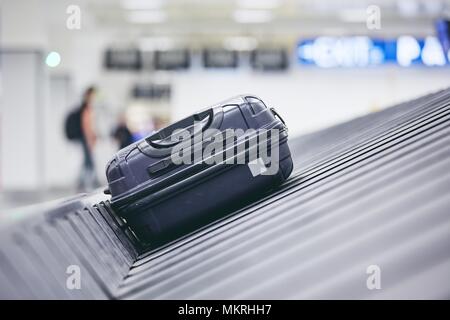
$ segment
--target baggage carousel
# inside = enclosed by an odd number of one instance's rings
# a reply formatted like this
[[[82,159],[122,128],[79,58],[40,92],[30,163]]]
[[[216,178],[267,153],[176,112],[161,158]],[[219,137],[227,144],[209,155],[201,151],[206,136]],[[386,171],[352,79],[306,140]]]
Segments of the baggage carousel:
[[[290,179],[274,192],[196,232],[156,249],[143,249],[110,207],[107,196],[100,191],[21,210],[2,218],[0,237],[0,298],[56,299],[367,299],[450,298],[450,145],[450,90],[443,90],[318,132],[290,139],[289,143],[293,155],[294,171]],[[373,265],[379,269],[379,289],[369,288],[367,282]],[[67,284],[74,266],[79,269],[80,288],[74,288]]]

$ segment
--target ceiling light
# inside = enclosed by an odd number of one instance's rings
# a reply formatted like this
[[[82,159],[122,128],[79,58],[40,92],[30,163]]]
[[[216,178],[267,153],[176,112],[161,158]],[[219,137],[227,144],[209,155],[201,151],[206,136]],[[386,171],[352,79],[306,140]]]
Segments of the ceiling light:
[[[135,10],[156,9],[160,8],[165,4],[165,0],[121,0],[121,4],[122,8],[129,10]]]
[[[54,51],[51,51],[47,56],[45,61],[47,65],[47,66],[51,67],[55,67],[59,65],[61,61],[61,58],[59,53]]]
[[[174,49],[175,45],[174,39],[167,37],[147,37],[139,40],[139,46],[140,50],[145,51],[149,51],[162,50],[164,50],[162,51]]]
[[[266,23],[272,20],[273,16],[271,12],[270,11],[262,10],[238,10],[233,13],[233,17],[236,22],[241,23]]]
[[[225,49],[229,50],[244,51],[250,51],[256,49],[258,42],[255,38],[249,37],[229,37],[224,40],[223,44]]]
[[[339,17],[342,21],[346,22],[355,23],[359,23],[366,22],[367,18],[367,14],[365,10],[363,9],[343,9],[338,12]]]
[[[158,10],[139,10],[135,11],[132,11],[127,14],[128,21],[132,22],[133,23],[160,23],[165,21],[167,17],[166,13],[164,11]]]
[[[237,6],[241,8],[248,9],[274,9],[280,6],[281,2],[281,0],[237,0]]]

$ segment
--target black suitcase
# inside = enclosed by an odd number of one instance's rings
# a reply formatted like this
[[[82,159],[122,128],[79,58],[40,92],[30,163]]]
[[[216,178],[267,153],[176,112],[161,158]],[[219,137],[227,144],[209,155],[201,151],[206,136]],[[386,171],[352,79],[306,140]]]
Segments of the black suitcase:
[[[242,207],[273,189],[286,180],[292,171],[293,165],[287,141],[287,128],[281,118],[273,108],[269,109],[258,97],[242,95],[228,100],[177,122],[119,151],[107,165],[106,172],[109,188],[106,192],[112,195],[111,204],[116,213],[121,216],[140,241],[145,244],[158,245],[181,236],[217,219],[227,213]]]

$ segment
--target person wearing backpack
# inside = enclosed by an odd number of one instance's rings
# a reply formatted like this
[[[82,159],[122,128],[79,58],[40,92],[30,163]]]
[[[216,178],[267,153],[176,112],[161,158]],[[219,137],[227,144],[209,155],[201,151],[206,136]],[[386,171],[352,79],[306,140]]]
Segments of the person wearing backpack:
[[[81,106],[70,113],[66,119],[65,128],[67,138],[71,141],[78,142],[81,144],[83,152],[83,161],[77,186],[78,191],[86,191],[100,186],[96,175],[95,166],[93,158],[93,152],[96,142],[96,136],[94,128],[93,102],[95,95],[96,89],[93,85],[92,87],[87,88],[83,96]]]

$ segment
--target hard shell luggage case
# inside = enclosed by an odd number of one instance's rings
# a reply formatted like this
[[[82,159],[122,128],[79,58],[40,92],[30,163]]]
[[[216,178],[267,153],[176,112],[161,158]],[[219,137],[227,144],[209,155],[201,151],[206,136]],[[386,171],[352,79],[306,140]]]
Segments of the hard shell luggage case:
[[[275,188],[288,178],[292,171],[293,165],[287,141],[287,128],[281,118],[273,108],[267,108],[262,100],[254,96],[242,95],[206,109],[173,124],[119,151],[107,165],[106,172],[109,188],[107,192],[111,194],[111,205],[142,243],[155,246],[179,237],[219,218],[225,214],[245,205]]]

